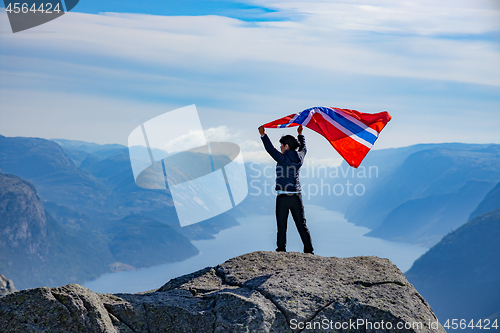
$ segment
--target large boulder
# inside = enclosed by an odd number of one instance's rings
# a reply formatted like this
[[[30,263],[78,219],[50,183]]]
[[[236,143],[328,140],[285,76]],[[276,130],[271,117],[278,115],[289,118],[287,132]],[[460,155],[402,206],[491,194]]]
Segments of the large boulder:
[[[137,294],[97,294],[78,285],[70,285],[58,288],[41,288],[21,291],[0,299],[0,331],[5,332],[187,332],[352,332],[356,331],[417,332],[445,332],[428,304],[390,260],[376,257],[330,258],[298,253],[255,252],[231,259],[215,267],[211,267],[171,280],[159,289]]]

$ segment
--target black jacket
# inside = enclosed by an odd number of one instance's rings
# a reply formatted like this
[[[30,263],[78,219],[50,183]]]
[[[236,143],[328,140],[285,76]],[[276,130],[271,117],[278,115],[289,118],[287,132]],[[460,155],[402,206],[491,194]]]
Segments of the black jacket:
[[[299,172],[303,162],[307,149],[306,151],[305,139],[303,135],[298,135],[299,144],[298,151],[286,150],[284,154],[275,149],[266,133],[265,135],[261,137],[266,150],[277,163],[276,168],[276,190],[295,192],[301,191],[301,188],[299,180]]]

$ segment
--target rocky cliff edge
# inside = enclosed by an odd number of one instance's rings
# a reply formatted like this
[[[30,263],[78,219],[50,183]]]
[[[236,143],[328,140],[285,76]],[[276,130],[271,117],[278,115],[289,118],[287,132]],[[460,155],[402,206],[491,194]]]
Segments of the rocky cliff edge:
[[[157,290],[136,294],[99,294],[78,285],[69,285],[57,288],[40,288],[20,291],[0,298],[0,332],[194,332],[381,332],[445,332],[428,304],[390,260],[376,257],[332,258],[296,253],[254,252],[231,259],[222,264],[173,279]]]

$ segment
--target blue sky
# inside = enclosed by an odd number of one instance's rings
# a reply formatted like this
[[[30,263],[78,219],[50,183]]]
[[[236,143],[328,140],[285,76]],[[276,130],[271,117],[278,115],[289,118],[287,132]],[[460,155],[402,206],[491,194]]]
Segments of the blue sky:
[[[7,136],[25,136],[72,139],[103,143],[126,143],[128,134],[141,123],[165,112],[194,103],[198,108],[202,124],[217,139],[237,142],[242,146],[248,159],[264,158],[256,128],[263,123],[314,106],[333,106],[373,113],[388,110],[393,118],[373,148],[377,149],[432,142],[500,143],[500,5],[494,0],[398,1],[394,0],[310,1],[306,2],[277,0],[267,1],[82,1],[71,12],[51,22],[23,32],[12,34],[5,11],[0,12],[0,134]],[[313,148],[309,152],[317,159],[339,159],[326,141],[313,133],[306,133]],[[274,141],[287,131],[269,130]]]
[[[119,1],[81,0],[74,11],[83,13],[96,14],[105,12],[131,13],[170,16],[217,15],[235,18],[247,21],[264,21],[275,20],[279,18],[277,11],[247,2],[241,1],[200,0],[157,1]]]

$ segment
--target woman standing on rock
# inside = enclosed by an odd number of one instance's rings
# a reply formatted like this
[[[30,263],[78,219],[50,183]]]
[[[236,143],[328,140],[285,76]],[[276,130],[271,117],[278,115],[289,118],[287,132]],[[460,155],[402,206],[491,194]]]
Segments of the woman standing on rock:
[[[286,242],[287,220],[290,211],[304,246],[304,253],[309,253],[313,254],[313,248],[310,233],[307,227],[301,193],[301,188],[299,180],[299,172],[304,160],[306,152],[305,138],[302,134],[303,128],[302,126],[297,127],[298,139],[290,135],[283,136],[280,140],[280,148],[281,152],[275,149],[267,135],[263,126],[258,128],[263,143],[266,150],[277,163],[276,168],[276,188],[277,193],[276,206],[277,232],[277,252],[286,252]]]

